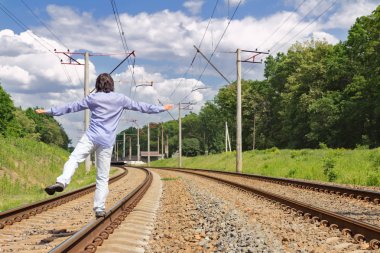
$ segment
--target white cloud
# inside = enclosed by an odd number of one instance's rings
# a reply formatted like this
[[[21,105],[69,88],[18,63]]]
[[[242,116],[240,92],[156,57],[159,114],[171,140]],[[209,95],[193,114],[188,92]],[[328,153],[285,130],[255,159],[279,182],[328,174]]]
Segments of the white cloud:
[[[204,3],[204,1],[202,0],[187,0],[189,1],[184,1],[186,2],[182,5],[186,8],[194,15],[199,14]]]
[[[354,1],[346,1],[339,10],[331,15],[326,23],[325,28],[342,28],[347,29],[351,27],[354,23],[357,17],[363,16],[370,15],[375,9],[379,3],[379,1],[375,1],[361,0]]]
[[[311,37],[316,40],[322,40],[326,41],[331,44],[335,44],[339,42],[339,40],[334,36],[330,34],[323,32],[313,32]]]
[[[27,85],[31,83],[34,79],[35,81],[36,77],[32,75],[27,71],[17,66],[1,65],[0,66],[0,79],[4,80],[5,82],[16,81],[16,82],[22,84],[20,85],[25,85],[25,87],[29,87]]]

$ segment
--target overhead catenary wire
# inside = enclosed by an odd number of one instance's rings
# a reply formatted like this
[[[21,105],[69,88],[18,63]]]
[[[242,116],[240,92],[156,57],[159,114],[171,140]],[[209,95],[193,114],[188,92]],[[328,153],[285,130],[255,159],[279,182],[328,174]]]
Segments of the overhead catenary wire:
[[[324,14],[334,5],[335,5],[336,1],[334,1],[332,5],[331,5],[324,11],[322,13],[312,20],[312,22],[307,25],[295,35],[293,36],[281,46],[277,46],[280,42],[298,26],[300,25],[302,21],[318,7],[323,1],[324,0],[320,0],[317,4],[306,13],[299,21],[278,40],[273,44],[269,51],[273,54],[277,51],[273,49],[279,49],[283,47],[288,43],[295,38],[308,27],[321,17]],[[245,75],[250,73],[253,69],[254,68],[253,66],[247,70],[243,71]],[[296,7],[295,11],[299,9],[300,7],[304,2],[304,0],[301,4]],[[289,20],[290,14],[286,20],[286,21]]]
[[[24,0],[20,0],[23,4],[38,22],[44,26],[46,30],[48,30],[50,33],[61,45],[67,49],[69,48],[49,27],[44,21],[39,18],[39,17],[32,9]],[[66,76],[68,81],[73,84],[73,80],[64,65],[61,65],[62,68]],[[79,76],[77,69],[75,67],[75,71],[78,79],[81,84],[83,85],[82,79]]]
[[[293,14],[297,12],[300,7],[307,1],[305,0],[303,0],[287,17],[287,18],[282,21],[281,22],[273,32],[267,37],[263,40],[263,42],[256,48],[259,48],[265,44],[268,40],[272,38],[273,35],[277,33],[282,26],[284,26]]]
[[[1,10],[18,25],[20,28],[25,30],[29,36],[39,43],[39,44],[51,53],[53,54],[55,53],[51,50],[55,48],[51,45],[48,42],[31,32],[31,29],[27,26],[19,19],[8,9],[0,2],[0,10]],[[47,44],[52,48],[50,49],[49,47],[44,44],[45,43]],[[43,43],[42,42],[43,40],[45,42]]]
[[[130,51],[127,43],[124,31],[123,26],[121,22],[119,12],[115,0],[110,0],[110,1],[115,19],[118,29],[119,35],[121,39],[124,51],[126,53]],[[130,70],[131,74],[132,81],[135,86],[136,86],[136,81],[134,76],[135,58],[135,56],[133,61],[132,63],[130,59],[128,59],[128,64],[131,65],[132,65],[132,70],[131,68],[127,68]],[[132,98],[133,100],[132,93],[132,85],[130,85],[129,94]]]
[[[292,40],[295,38],[297,38],[299,34],[300,34],[316,21],[322,16],[326,13],[336,4],[337,0],[335,0],[332,4],[321,13],[317,16],[314,19],[295,35],[288,40],[281,46],[277,47],[276,50],[271,49],[274,52],[278,51],[279,49],[286,45]]]
[[[49,42],[40,37],[36,34],[34,34],[30,28],[18,18],[4,5],[0,2],[0,10],[4,13],[12,20],[22,29],[34,40],[49,52],[53,54],[56,58],[61,61],[63,60],[59,57],[52,51],[55,48]],[[62,68],[63,71],[66,76],[69,83],[72,83],[72,80],[67,70],[68,69]]]
[[[221,36],[212,53],[208,59],[208,60],[203,70],[199,76],[195,85],[193,86],[195,87],[197,86],[203,75],[209,64],[209,63],[214,55],[222,40],[225,35],[228,28],[236,13],[242,1],[243,0],[240,0],[233,13],[227,24],[227,25],[223,32]],[[180,100],[180,102],[184,102],[182,101],[190,95],[186,95],[183,99]]]
[[[192,67],[195,60],[198,52],[196,52],[190,64],[182,78],[181,78],[179,82],[173,90],[169,97],[170,99],[172,96],[176,91],[182,83],[185,78]],[[207,25],[204,32],[201,40],[198,47],[201,48],[203,41],[210,25],[214,15],[219,2],[219,0],[216,0],[213,10],[210,17]]]
[[[273,45],[272,46],[270,49],[270,51],[273,51],[273,47],[274,48],[285,38],[300,24],[301,24],[302,21],[318,7],[324,0],[320,0],[310,11],[306,14],[288,31]]]
[[[65,44],[49,27],[49,26],[44,23],[35,13],[27,3],[23,0],[20,1],[23,3],[23,4],[29,11],[39,22],[41,24],[50,32],[57,41],[67,49],[70,48],[65,45]]]

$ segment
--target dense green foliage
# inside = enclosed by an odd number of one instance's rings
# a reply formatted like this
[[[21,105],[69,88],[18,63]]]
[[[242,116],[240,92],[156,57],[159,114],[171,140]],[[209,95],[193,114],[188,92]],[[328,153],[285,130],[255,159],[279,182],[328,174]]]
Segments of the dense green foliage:
[[[45,114],[36,114],[32,108],[29,108],[24,111],[14,106],[13,102],[8,94],[0,87],[0,135],[4,137],[13,137],[26,138],[44,142],[48,144],[54,144],[66,149],[70,141],[67,135],[59,123],[52,117]]]
[[[380,187],[380,149],[356,149],[352,150],[344,149],[330,149],[326,148],[322,149],[280,150],[276,148],[271,149],[250,151],[243,152],[243,173],[263,175],[267,176],[295,178],[348,184]],[[226,171],[236,171],[235,162],[236,152],[224,152],[224,153],[205,156],[189,157],[183,157],[183,167],[190,168],[197,168]],[[152,166],[173,167],[177,167],[177,158],[172,158],[152,162]]]

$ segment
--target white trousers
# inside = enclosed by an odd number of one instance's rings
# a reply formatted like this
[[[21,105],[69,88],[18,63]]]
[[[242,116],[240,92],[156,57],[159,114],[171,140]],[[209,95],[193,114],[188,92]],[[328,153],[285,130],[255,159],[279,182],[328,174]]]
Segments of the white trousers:
[[[76,146],[74,150],[71,154],[68,161],[65,163],[62,175],[59,176],[56,181],[61,183],[65,185],[65,188],[69,184],[73,175],[78,167],[79,163],[84,162],[88,155],[90,155],[94,150],[96,153],[96,167],[97,171],[96,176],[96,187],[94,199],[94,211],[104,211],[106,198],[108,194],[108,186],[110,166],[113,147],[108,148],[104,148],[99,145],[97,145],[90,141],[86,134],[84,134]]]

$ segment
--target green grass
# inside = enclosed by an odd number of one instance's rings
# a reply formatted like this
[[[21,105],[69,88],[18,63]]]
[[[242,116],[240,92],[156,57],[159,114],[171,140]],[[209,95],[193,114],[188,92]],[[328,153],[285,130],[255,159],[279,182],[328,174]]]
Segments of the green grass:
[[[243,173],[255,174],[278,177],[284,177],[335,182],[337,183],[370,186],[380,186],[380,148],[374,149],[357,149],[353,150],[343,149],[319,149],[313,150],[309,149],[297,150],[280,150],[276,148],[257,151],[249,151],[243,152]],[[225,153],[205,156],[191,157],[183,157],[183,167],[228,171],[235,171],[235,152]],[[152,162],[151,166],[160,166],[177,167],[178,163],[177,159],[171,158]]]
[[[162,181],[171,181],[180,179],[180,177],[175,177],[177,178],[161,178]]]
[[[0,136],[0,211],[3,211],[33,202],[45,199],[49,197],[44,191],[45,187],[55,182],[57,176],[61,174],[63,166],[69,156],[68,152],[56,146],[48,145],[44,143],[26,139],[4,138]],[[95,181],[95,169],[91,169],[90,173],[86,173],[82,163],[77,170],[70,184],[65,192],[85,186]],[[111,170],[111,174],[115,174],[115,170]]]

